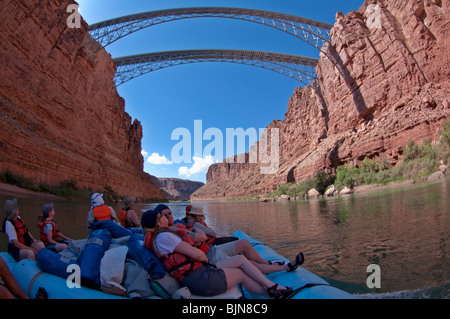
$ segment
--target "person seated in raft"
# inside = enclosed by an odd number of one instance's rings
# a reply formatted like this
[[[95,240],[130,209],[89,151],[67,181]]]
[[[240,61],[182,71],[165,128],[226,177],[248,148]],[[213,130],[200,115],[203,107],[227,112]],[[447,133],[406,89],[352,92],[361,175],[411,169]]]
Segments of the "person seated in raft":
[[[105,220],[112,220],[117,223],[117,216],[115,210],[110,206],[105,205],[103,198],[103,194],[99,193],[94,193],[91,197],[91,207],[88,213],[87,222],[88,233],[89,235],[93,232],[91,225],[95,222]]]
[[[229,257],[220,261],[215,265],[210,264],[206,254],[201,250],[194,247],[192,238],[182,229],[171,231],[166,216],[161,212],[149,210],[142,215],[141,222],[145,234],[144,243],[145,247],[152,250],[160,259],[171,276],[178,280],[194,294],[201,296],[215,296],[223,293],[241,283],[250,292],[274,299],[280,299],[285,298],[292,293],[292,288],[280,286],[266,278],[245,256],[237,256]]]
[[[233,236],[221,235],[216,233],[213,229],[209,228],[205,222],[205,217],[202,208],[198,207],[194,207],[191,205],[186,206],[186,217],[182,219],[183,223],[190,228],[195,227],[204,231],[208,238],[207,244],[212,245],[219,245],[227,243],[232,241],[239,240],[239,238]]]
[[[201,230],[195,227],[192,227],[188,228],[184,226],[178,224],[174,224],[174,219],[171,211],[169,207],[163,204],[160,204],[153,209],[156,212],[162,212],[166,217],[169,221],[169,227],[173,230],[177,230],[177,227],[183,227],[189,234],[197,245],[201,245],[204,242],[208,240],[208,238],[205,233]]]
[[[119,219],[122,226],[126,228],[139,228],[141,227],[139,219],[137,214],[135,210],[134,209],[135,197],[133,196],[128,196],[124,198],[123,203],[123,207],[121,211],[119,213]]]
[[[196,236],[194,240],[197,244],[212,260],[217,261],[230,256],[243,255],[249,260],[264,274],[283,271],[295,271],[300,265],[304,263],[304,256],[301,252],[296,256],[294,260],[286,264],[283,262],[274,262],[268,261],[261,257],[259,254],[247,239],[239,239],[234,241],[219,245],[212,246],[207,244],[208,240],[206,235],[206,241],[207,242],[200,244]],[[173,230],[177,230],[178,228],[192,230],[191,228],[179,223],[174,223],[173,215],[170,208],[163,204],[159,204],[154,210],[154,211],[163,213],[168,220],[169,229]],[[199,229],[197,229],[196,234],[204,233]],[[205,244],[209,247],[205,248]]]
[[[54,218],[55,214],[54,205],[55,204],[52,203],[48,204],[44,204],[42,207],[42,216],[39,216],[37,225],[38,225],[40,236],[41,241],[44,243],[45,247],[55,251],[59,253],[67,248],[67,242],[72,241],[72,239],[66,236],[59,231],[59,227]]]
[[[22,218],[20,218],[17,200],[16,198],[12,200],[6,200],[4,204],[4,211],[6,216],[2,224],[2,230],[8,237],[8,253],[17,261],[24,259],[28,259],[35,260],[35,256],[40,249],[44,248],[44,244],[40,241],[36,240],[28,230]]]

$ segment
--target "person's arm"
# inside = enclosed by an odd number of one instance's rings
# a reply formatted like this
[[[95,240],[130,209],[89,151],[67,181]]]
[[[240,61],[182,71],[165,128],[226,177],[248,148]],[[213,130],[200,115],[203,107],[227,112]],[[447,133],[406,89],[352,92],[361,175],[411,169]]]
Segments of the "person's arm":
[[[127,219],[129,216],[131,221],[132,222],[134,226],[135,224],[135,227],[141,227],[141,225],[136,212],[133,210],[129,210],[127,215]]]
[[[28,233],[33,243],[36,243],[37,241],[33,236],[31,233],[31,232],[28,231]]]
[[[64,235],[60,232],[59,231],[58,236],[65,240],[69,241],[73,241],[74,240]]]
[[[202,262],[208,262],[208,259],[205,254],[201,250],[194,247],[190,244],[184,241],[176,235],[168,232],[164,232],[156,236],[155,242],[155,246],[158,252],[164,255],[172,253],[177,252]]]
[[[28,249],[33,251],[36,255],[37,253],[37,251],[31,247],[25,245],[21,243],[17,240],[12,240],[11,243],[13,245],[20,250],[24,249]]]
[[[52,231],[50,230],[46,232],[47,236],[47,239],[50,245],[51,244],[57,244],[57,243],[54,239],[53,241],[52,235]]]
[[[193,236],[192,237],[195,243],[201,243],[207,240],[208,239],[204,231],[196,227],[192,227],[194,228],[191,228],[191,234],[193,234]]]
[[[43,232],[46,234],[48,243],[51,244],[56,244],[58,243],[54,240],[53,239],[53,228],[52,224],[48,223],[49,224],[45,224],[43,228]]]
[[[111,216],[113,221],[119,224],[120,224],[120,222],[118,218],[117,217],[115,210],[110,206],[108,206],[111,210]]]
[[[197,260],[201,262],[208,262],[208,259],[204,252],[199,249],[196,248],[183,241],[182,241],[175,247],[174,251],[180,253],[193,259]]]
[[[201,230],[207,235],[212,237],[216,237],[217,235],[217,233],[215,231],[208,227],[198,222],[195,222],[193,226],[193,228],[197,228]]]
[[[6,229],[6,233],[8,237],[9,243],[19,249],[29,249],[34,251],[32,248],[25,245],[20,242],[17,238],[17,234],[14,227],[11,223],[12,222],[7,221],[5,227]]]

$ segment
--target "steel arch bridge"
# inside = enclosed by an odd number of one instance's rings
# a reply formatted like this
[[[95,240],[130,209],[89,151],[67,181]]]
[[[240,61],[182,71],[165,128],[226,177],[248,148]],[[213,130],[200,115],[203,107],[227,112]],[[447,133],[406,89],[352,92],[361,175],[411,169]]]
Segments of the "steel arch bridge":
[[[329,32],[332,27],[332,25],[317,21],[292,15],[262,10],[238,8],[216,7],[195,7],[191,8],[184,8],[160,10],[130,15],[116,18],[94,24],[90,26],[90,34],[94,39],[105,47],[110,44],[125,36],[148,27],[162,23],[172,21],[190,18],[213,17],[229,18],[253,22],[264,25],[283,31],[296,37],[321,50],[322,46],[329,41],[330,36]]]
[[[130,80],[150,72],[172,66],[200,62],[224,62],[237,63],[259,67],[277,72],[297,80],[307,85],[312,83],[316,77],[315,68],[317,63],[317,59],[285,54],[256,51],[232,50],[224,50],[213,49],[209,50],[194,50],[172,51],[144,54],[118,58],[114,59],[117,69],[114,81],[118,86]]]

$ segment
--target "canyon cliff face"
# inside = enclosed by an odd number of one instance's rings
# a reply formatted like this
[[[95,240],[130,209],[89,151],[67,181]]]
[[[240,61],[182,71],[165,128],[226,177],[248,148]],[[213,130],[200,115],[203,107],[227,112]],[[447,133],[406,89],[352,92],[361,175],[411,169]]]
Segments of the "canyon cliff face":
[[[167,199],[181,201],[186,201],[190,199],[190,195],[198,189],[204,185],[204,183],[195,181],[186,180],[175,178],[158,178],[158,181],[156,183],[164,192]]]
[[[110,55],[93,43],[86,45],[91,38],[88,32],[88,26],[83,20],[80,28],[67,28],[67,7],[75,1],[3,0],[0,9],[1,26],[0,35],[0,129],[0,172],[6,171],[53,185],[65,180],[77,180],[77,186],[101,191],[108,185],[119,195],[133,195],[139,198],[164,198],[164,194],[152,181],[152,177],[143,172],[143,160],[141,150],[142,127],[138,119],[131,122],[131,118],[125,111],[125,102],[118,94],[113,81],[115,67]]]
[[[268,164],[258,163],[254,164],[222,163],[211,165],[207,175],[207,184],[191,195],[191,199],[200,200],[269,193],[286,182],[296,182],[311,177],[319,171],[333,172],[337,166],[347,163],[356,164],[365,158],[386,157],[393,165],[402,158],[403,149],[410,139],[419,143],[427,138],[437,141],[442,122],[450,115],[450,4],[448,0],[373,0],[367,2],[357,11],[344,15],[337,13],[335,25],[331,31],[331,42],[323,47],[316,70],[318,79],[316,85],[296,89],[289,101],[285,119],[273,121],[267,128],[268,133],[272,127],[279,129],[279,168],[275,174],[261,174],[260,169]]]

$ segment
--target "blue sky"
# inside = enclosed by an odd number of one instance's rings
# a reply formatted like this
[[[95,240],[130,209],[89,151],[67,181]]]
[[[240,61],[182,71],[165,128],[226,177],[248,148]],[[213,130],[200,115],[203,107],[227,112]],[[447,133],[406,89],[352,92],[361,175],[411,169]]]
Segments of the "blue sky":
[[[211,141],[203,140],[201,134],[194,135],[194,120],[201,121],[203,133],[210,128],[217,128],[226,137],[226,128],[263,129],[275,119],[282,120],[287,110],[288,101],[295,89],[301,83],[280,74],[259,68],[239,64],[208,62],[170,67],[150,73],[132,80],[118,87],[118,92],[125,100],[125,110],[133,119],[137,118],[143,125],[142,148],[145,162],[144,170],[150,174],[159,177],[173,177],[205,182],[208,165],[219,159],[202,152]],[[137,54],[174,50],[201,49],[231,49],[265,51],[300,55],[315,58],[319,57],[318,51],[299,39],[274,29],[254,23],[225,18],[198,18],[164,23],[136,32],[106,47],[113,58]],[[336,11],[347,12],[359,9],[364,0],[351,0],[341,1],[331,0],[321,1],[285,0],[144,0],[78,0],[80,12],[86,22],[90,24],[121,16],[142,12],[174,8],[203,6],[236,7],[266,10],[286,13],[334,24]],[[191,160],[180,163],[172,157],[172,150],[181,144],[187,145],[187,134],[178,140],[172,139],[172,133],[178,129],[185,129],[191,133]],[[194,151],[194,138],[201,142],[200,153]],[[224,145],[223,156],[227,152]]]

